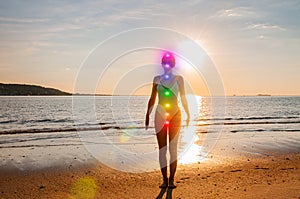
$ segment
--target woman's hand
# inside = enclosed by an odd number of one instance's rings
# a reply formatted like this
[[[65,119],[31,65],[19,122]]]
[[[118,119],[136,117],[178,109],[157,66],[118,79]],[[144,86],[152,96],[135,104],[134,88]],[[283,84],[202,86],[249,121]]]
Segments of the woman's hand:
[[[145,124],[145,128],[147,131],[148,128],[150,119],[149,114],[146,114]]]

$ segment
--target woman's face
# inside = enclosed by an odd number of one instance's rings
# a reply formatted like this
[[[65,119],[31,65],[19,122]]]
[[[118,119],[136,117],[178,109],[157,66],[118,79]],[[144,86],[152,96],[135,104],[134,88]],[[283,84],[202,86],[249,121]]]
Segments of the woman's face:
[[[170,72],[175,65],[175,63],[173,62],[162,62],[162,66],[165,72],[166,73]]]

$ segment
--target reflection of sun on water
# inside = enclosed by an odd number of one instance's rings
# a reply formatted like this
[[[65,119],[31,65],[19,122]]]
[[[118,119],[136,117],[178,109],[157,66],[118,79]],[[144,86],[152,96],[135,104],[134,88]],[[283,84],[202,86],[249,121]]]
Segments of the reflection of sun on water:
[[[201,108],[204,107],[202,103],[204,103],[204,102],[201,96],[190,95],[186,95],[189,107],[190,115],[190,124],[188,128],[184,127],[183,128],[181,132],[181,136],[179,142],[179,163],[184,164],[203,162],[205,159],[206,154],[203,149],[203,146],[198,145],[198,144],[203,142],[203,140],[199,138],[197,134],[196,135],[197,129],[197,123],[194,122],[200,119],[202,112]],[[185,122],[186,118],[186,116],[183,117],[183,122]]]

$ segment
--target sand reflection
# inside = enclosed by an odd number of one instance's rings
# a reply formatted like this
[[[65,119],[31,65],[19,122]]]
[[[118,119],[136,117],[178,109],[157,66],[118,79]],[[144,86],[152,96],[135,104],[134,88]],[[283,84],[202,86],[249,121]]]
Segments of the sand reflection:
[[[200,96],[191,95],[187,95],[187,99],[189,104],[189,108],[191,113],[191,122],[188,128],[184,127],[181,131],[181,136],[179,142],[179,164],[188,164],[201,162],[205,161],[206,153],[203,147],[203,144],[206,133],[204,133],[203,127],[199,126],[199,120],[203,123],[202,119],[206,119],[209,114],[209,110],[207,102]],[[185,120],[185,118],[182,119]]]

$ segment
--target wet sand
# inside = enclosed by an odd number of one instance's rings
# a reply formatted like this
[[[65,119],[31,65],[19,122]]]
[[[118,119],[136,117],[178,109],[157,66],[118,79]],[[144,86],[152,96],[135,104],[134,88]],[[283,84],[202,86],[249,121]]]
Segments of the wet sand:
[[[220,136],[219,140],[204,162],[185,165],[179,165],[175,179],[177,186],[175,190],[160,189],[161,179],[160,171],[156,171],[140,173],[130,173],[112,169],[98,162],[87,152],[78,139],[56,141],[44,141],[38,140],[26,145],[19,144],[13,147],[8,144],[2,146],[1,150],[0,179],[0,198],[6,199],[13,198],[48,198],[52,199],[61,198],[67,199],[82,198],[114,198],[118,199],[135,198],[182,198],[265,198],[300,198],[300,162],[299,137],[297,133],[288,133],[282,134],[261,134],[225,133]],[[206,134],[200,133],[204,138]],[[198,145],[203,144],[199,141]]]
[[[161,181],[160,172],[156,171],[147,173],[127,173],[114,170],[100,164],[84,165],[73,167],[56,167],[38,170],[25,171],[9,170],[0,170],[0,198],[100,198],[209,198],[300,198],[300,154],[280,154],[275,155],[255,157],[225,158],[210,156],[208,160],[203,163],[188,165],[180,165],[176,177],[177,188],[173,190],[166,190],[158,188]]]

